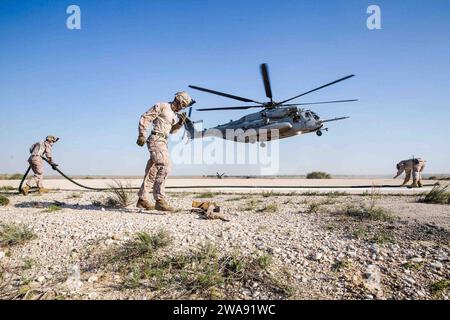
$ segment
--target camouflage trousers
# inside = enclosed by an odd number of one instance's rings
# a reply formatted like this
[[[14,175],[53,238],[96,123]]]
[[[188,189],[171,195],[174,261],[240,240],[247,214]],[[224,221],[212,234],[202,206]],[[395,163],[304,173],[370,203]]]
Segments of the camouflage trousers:
[[[405,178],[403,182],[403,185],[407,184],[409,181],[412,174],[413,179],[413,183],[420,182],[421,182],[422,178],[422,173],[425,167],[425,164],[421,163],[420,164],[416,164],[414,165],[412,170],[410,169],[406,169],[405,172]]]
[[[33,187],[33,183],[34,185],[35,183],[38,188],[43,188],[43,180],[44,168],[42,160],[40,157],[31,157],[28,161],[34,174],[34,175],[29,178],[26,184],[30,187]]]
[[[140,189],[138,193],[139,198],[143,200],[149,200],[148,196],[151,190],[156,201],[161,200],[165,200],[165,187],[166,179],[170,170],[170,166],[169,153],[166,139],[160,137],[152,136],[147,144],[150,154],[150,158],[147,163],[145,171],[145,175]]]

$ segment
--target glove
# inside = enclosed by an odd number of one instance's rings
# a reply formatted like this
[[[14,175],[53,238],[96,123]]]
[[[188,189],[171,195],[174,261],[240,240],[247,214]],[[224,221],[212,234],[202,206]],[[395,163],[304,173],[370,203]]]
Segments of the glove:
[[[136,144],[137,142],[137,145],[141,146],[141,147],[145,145],[147,138],[146,140],[145,136],[140,135],[138,138]]]
[[[56,170],[58,166],[58,164],[54,163],[51,164],[53,170]]]
[[[178,114],[179,121],[178,123],[182,125],[183,124],[186,122],[187,118],[187,117],[186,113],[182,112],[184,113]]]

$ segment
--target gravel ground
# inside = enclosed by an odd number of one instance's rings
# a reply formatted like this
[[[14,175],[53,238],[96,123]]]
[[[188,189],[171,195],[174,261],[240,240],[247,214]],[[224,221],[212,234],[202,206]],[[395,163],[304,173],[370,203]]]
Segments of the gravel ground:
[[[86,261],[90,257],[132,238],[136,232],[144,231],[151,233],[161,229],[167,230],[174,240],[170,248],[171,252],[186,252],[203,243],[212,242],[223,252],[237,251],[245,255],[255,252],[264,252],[273,256],[271,271],[287,274],[294,292],[290,298],[297,299],[448,299],[450,295],[446,281],[450,280],[449,256],[450,248],[450,206],[415,203],[415,196],[376,196],[376,206],[390,211],[395,217],[394,221],[361,220],[345,214],[345,208],[349,203],[370,205],[373,199],[369,196],[351,195],[332,196],[233,194],[214,195],[213,200],[221,205],[230,222],[201,219],[197,214],[189,212],[191,200],[199,198],[195,193],[170,194],[171,202],[179,211],[169,214],[138,210],[133,205],[125,209],[107,209],[91,204],[106,195],[95,192],[68,192],[64,191],[44,195],[10,196],[11,204],[0,208],[0,223],[22,223],[33,228],[36,238],[22,245],[0,248],[0,298],[99,299],[144,299],[153,297],[150,291],[141,288],[126,289],[122,286],[124,275],[104,265],[89,267]],[[247,299],[274,298],[255,286],[249,286],[241,290],[238,298]],[[46,212],[46,208],[55,201],[61,202],[62,211]],[[438,283],[444,283],[444,290],[436,290]],[[81,269],[79,278],[76,269]]]

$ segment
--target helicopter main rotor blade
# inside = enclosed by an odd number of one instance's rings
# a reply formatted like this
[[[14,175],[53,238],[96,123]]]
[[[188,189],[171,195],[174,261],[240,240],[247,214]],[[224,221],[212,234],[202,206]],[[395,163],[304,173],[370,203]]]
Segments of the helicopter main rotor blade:
[[[348,100],[343,100],[329,101],[317,102],[307,103],[287,104],[282,104],[284,105],[277,104],[278,107],[289,106],[295,106],[310,105],[325,104],[338,103],[353,102],[360,101],[357,99],[352,99]],[[252,108],[263,108],[266,106],[253,105],[255,106],[241,106],[227,107],[207,108],[195,109],[198,111],[204,111],[225,110],[244,110]]]
[[[352,99],[350,100],[341,100],[331,101],[317,102],[307,103],[289,104],[284,104],[281,106],[295,106],[310,105],[325,104],[338,103],[353,102],[360,101],[357,99]]]
[[[316,91],[332,85],[342,81],[346,80],[355,76],[356,75],[350,75],[332,82],[319,87],[306,92],[281,102],[279,102],[279,104],[283,104],[292,100],[296,99],[300,97]]]
[[[272,103],[273,99],[271,87],[269,75],[268,68],[267,64],[263,63],[265,64],[261,64],[260,68],[266,94],[266,95],[270,100]]]
[[[233,107],[224,107],[212,108],[208,108],[196,109],[196,111],[206,111],[223,110],[243,110],[253,108],[263,108],[266,106],[237,106]]]
[[[241,97],[225,93],[208,89],[192,85],[189,85],[190,88],[210,93],[221,96],[233,99],[244,102],[251,102],[260,104],[264,104],[263,103],[246,98]]]

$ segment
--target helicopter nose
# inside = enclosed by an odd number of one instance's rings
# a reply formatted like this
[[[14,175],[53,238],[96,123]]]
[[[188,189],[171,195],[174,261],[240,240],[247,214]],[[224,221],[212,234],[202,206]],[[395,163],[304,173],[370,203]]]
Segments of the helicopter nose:
[[[314,126],[317,128],[319,128],[323,126],[323,124],[321,120],[315,120],[314,122]]]

